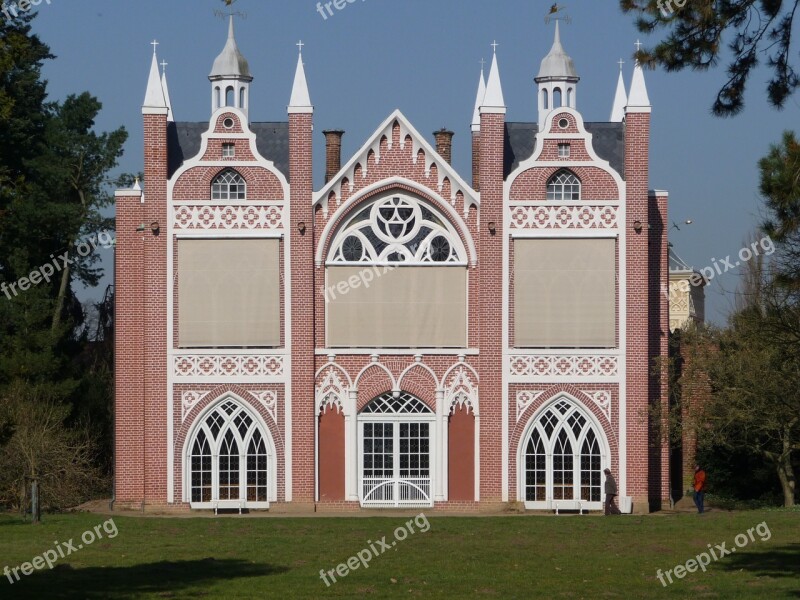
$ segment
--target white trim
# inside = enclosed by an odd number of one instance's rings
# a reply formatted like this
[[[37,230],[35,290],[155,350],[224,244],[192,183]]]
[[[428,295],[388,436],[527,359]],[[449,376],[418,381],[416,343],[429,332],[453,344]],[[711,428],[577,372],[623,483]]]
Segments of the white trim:
[[[547,238],[570,239],[601,238],[616,239],[619,234],[619,229],[612,229],[513,229],[511,230],[509,236],[514,239],[530,239]]]
[[[364,355],[393,356],[400,355],[404,356],[411,355],[458,356],[476,356],[480,354],[479,349],[475,348],[398,348],[353,348],[338,347],[334,348],[316,348],[315,355],[334,356]]]

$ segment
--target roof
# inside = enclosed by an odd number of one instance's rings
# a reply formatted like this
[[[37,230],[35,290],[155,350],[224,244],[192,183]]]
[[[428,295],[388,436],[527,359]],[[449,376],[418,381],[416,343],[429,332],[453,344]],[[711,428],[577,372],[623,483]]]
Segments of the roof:
[[[585,128],[593,137],[592,141],[594,150],[600,158],[609,162],[611,167],[615,170],[624,178],[624,123],[614,123],[596,122],[594,123],[585,123]],[[517,168],[520,163],[532,156],[535,145],[535,136],[538,131],[538,123],[506,122],[504,178]]]
[[[536,79],[552,79],[579,78],[572,59],[565,51],[561,43],[560,37],[559,22],[556,22],[554,38],[554,42],[547,56],[541,61],[540,70]]]
[[[233,17],[231,16],[229,24],[229,32],[227,41],[222,51],[215,60],[209,78],[239,78],[252,80],[252,76],[249,68],[248,62],[240,51],[236,42],[234,34]]]
[[[686,262],[681,259],[670,246],[669,251],[669,272],[686,272],[693,273],[694,269],[686,264]]]
[[[172,176],[184,162],[195,157],[201,151],[202,137],[209,129],[209,122],[177,122],[168,124],[168,177]],[[259,154],[266,159],[272,161],[277,169],[288,179],[289,175],[289,124],[285,122],[258,122],[250,124],[249,128],[256,136],[256,144]]]

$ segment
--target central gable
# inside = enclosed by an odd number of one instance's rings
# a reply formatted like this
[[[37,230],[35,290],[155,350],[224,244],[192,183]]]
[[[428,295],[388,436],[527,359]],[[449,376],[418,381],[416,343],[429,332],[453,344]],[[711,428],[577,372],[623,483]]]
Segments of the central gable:
[[[321,206],[326,216],[340,206],[349,198],[368,187],[373,187],[382,181],[395,179],[399,177],[416,182],[447,202],[456,210],[466,215],[471,207],[479,207],[479,196],[410,123],[400,110],[396,110],[384,121],[362,147],[322,189],[314,195],[314,206]]]

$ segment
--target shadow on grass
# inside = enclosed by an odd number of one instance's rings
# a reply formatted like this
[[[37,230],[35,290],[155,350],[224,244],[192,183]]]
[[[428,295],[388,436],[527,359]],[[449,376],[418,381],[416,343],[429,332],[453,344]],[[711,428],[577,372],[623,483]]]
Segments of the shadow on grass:
[[[207,558],[201,560],[179,561],[174,562],[164,561],[136,565],[128,567],[93,567],[74,569],[68,564],[56,565],[53,570],[36,572],[30,576],[22,578],[11,586],[6,578],[0,581],[0,597],[6,597],[11,591],[14,598],[106,598],[122,600],[140,597],[145,594],[156,594],[165,597],[179,595],[188,588],[205,585],[220,581],[269,576],[288,572],[288,567],[258,564],[232,559],[218,560]],[[206,595],[199,589],[197,595]]]
[[[791,591],[792,596],[800,597],[800,543],[792,543],[765,551],[738,551],[725,557],[719,564],[725,569],[731,571],[745,570],[759,577],[784,578],[790,578],[798,580],[798,588]]]

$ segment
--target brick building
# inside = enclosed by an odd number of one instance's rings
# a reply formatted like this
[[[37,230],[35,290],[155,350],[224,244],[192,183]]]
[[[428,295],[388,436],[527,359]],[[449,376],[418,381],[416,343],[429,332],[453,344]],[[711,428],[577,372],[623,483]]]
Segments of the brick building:
[[[437,131],[431,145],[397,109],[350,159],[341,160],[342,131],[326,131],[326,184],[315,191],[312,182],[313,109],[300,56],[285,122],[251,122],[251,75],[236,43],[231,20],[228,40],[210,72],[211,118],[201,123],[174,122],[166,82],[154,55],[144,104],[145,188],[117,191],[116,503],[136,507],[357,510],[361,507],[427,507],[483,510],[517,502],[529,509],[601,509],[602,469],[609,466],[618,479],[623,510],[647,511],[668,501],[669,449],[656,438],[651,408],[666,405],[666,379],[653,377],[654,358],[666,355],[668,330],[666,214],[667,193],[648,189],[650,104],[641,67],[636,64],[628,91],[621,73],[609,123],[585,123],[577,108],[578,74],[555,29],[555,41],[536,78],[537,119],[528,123],[508,123],[496,53],[487,79],[481,74],[472,125],[473,171],[470,183],[449,164],[453,132]]]

